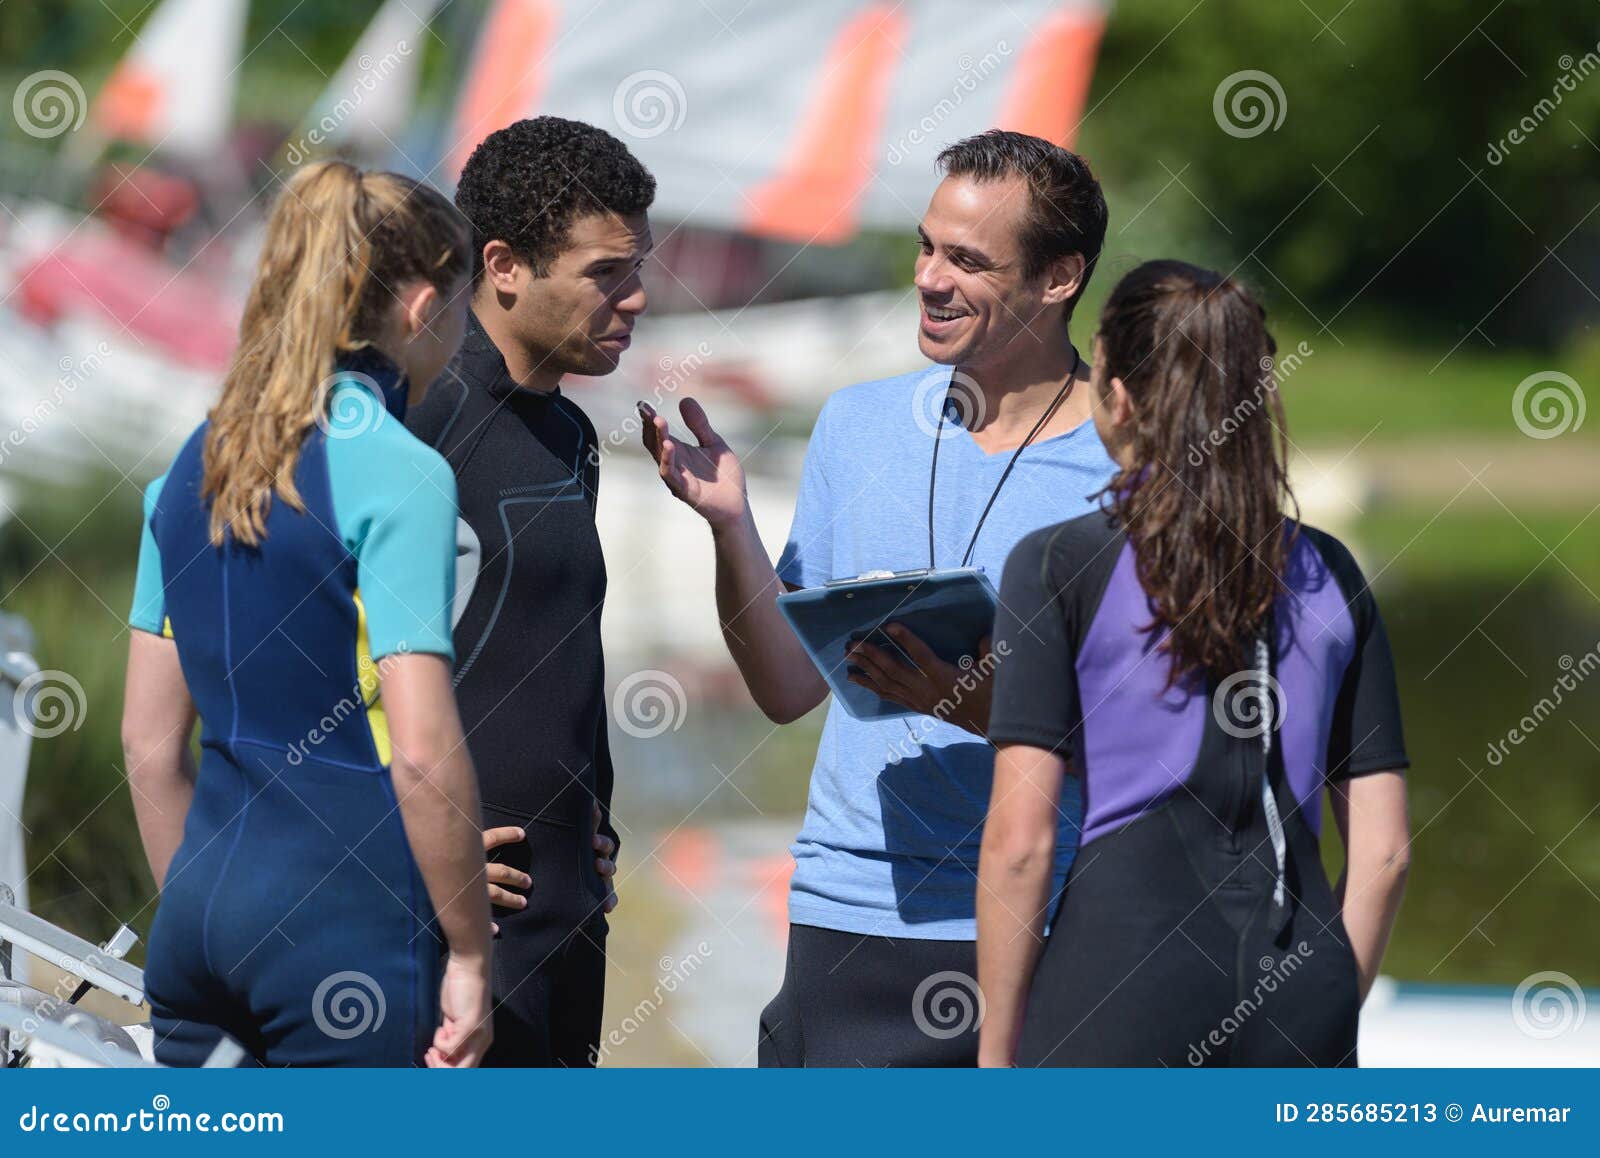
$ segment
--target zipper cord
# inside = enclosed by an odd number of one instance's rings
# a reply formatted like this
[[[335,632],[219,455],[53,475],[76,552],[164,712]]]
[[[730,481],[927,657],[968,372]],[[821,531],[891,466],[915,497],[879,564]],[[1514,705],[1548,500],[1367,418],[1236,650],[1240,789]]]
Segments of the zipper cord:
[[[1273,903],[1281,908],[1285,905],[1286,836],[1270,778],[1271,737],[1277,723],[1273,717],[1273,701],[1271,693],[1270,654],[1264,637],[1256,640],[1256,666],[1261,678],[1263,721],[1262,741],[1264,758],[1261,785],[1263,807],[1276,860],[1277,872]]]

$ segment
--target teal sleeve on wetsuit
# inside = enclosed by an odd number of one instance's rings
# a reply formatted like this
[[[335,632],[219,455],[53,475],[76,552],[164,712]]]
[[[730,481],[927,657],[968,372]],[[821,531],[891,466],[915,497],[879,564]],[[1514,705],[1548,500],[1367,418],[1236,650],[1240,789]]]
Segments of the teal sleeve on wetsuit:
[[[371,659],[401,652],[438,654],[454,661],[451,614],[455,587],[457,500],[455,476],[442,456],[412,435],[401,422],[385,415],[370,427],[343,437],[330,433],[326,446],[334,513],[343,540],[358,562],[357,586],[366,616]],[[364,389],[354,384],[339,386],[339,391]]]
[[[154,538],[151,523],[166,476],[162,475],[149,484],[144,493],[142,528],[133,599],[129,617],[130,627],[159,635],[163,633],[166,616],[163,579],[159,549]]]

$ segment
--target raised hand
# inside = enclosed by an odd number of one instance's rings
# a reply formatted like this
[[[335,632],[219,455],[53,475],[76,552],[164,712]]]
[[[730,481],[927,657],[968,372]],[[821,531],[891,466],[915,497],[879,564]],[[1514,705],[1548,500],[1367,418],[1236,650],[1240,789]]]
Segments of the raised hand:
[[[714,528],[735,524],[746,516],[748,506],[743,468],[735,454],[712,427],[701,405],[691,398],[680,402],[680,413],[697,446],[672,435],[668,422],[643,401],[636,403],[643,422],[642,438],[645,447],[657,464],[659,474],[671,492],[707,520]]]

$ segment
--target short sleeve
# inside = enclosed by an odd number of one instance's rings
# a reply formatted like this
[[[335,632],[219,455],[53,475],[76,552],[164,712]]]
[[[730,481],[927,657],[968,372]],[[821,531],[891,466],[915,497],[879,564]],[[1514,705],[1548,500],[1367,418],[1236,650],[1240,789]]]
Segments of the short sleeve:
[[[166,618],[164,585],[160,554],[152,526],[160,495],[166,479],[165,474],[149,484],[144,493],[142,527],[133,599],[128,622],[132,628],[159,635],[164,633]]]
[[[1346,599],[1355,632],[1355,646],[1337,695],[1330,731],[1327,755],[1328,779],[1336,781],[1410,766],[1404,743],[1396,674],[1391,647],[1377,603],[1348,550],[1328,535],[1314,536]]]
[[[365,616],[369,652],[373,660],[395,653],[430,653],[453,659],[452,621],[457,569],[457,489],[454,475],[446,459],[396,422],[381,421],[351,437],[326,439],[334,513],[343,541],[357,562],[357,590]]]
[[[1050,576],[1050,555],[1057,528],[1052,527],[1027,535],[1012,552],[1004,568],[993,640],[996,662],[989,734],[994,745],[1021,744],[1048,749],[1072,758],[1080,730],[1081,712],[1075,663],[1076,649],[1067,619],[1068,602]]]
[[[416,488],[395,495],[396,505],[370,522],[357,550],[358,583],[366,613],[370,653],[374,660],[396,653],[430,653],[453,659],[452,624],[456,568],[457,495],[454,476],[443,460],[436,457],[436,468],[425,470],[424,479]]]
[[[834,578],[832,544],[833,504],[825,469],[828,453],[829,406],[825,404],[816,422],[806,451],[795,511],[788,540],[775,569],[783,582],[796,587],[817,587]]]

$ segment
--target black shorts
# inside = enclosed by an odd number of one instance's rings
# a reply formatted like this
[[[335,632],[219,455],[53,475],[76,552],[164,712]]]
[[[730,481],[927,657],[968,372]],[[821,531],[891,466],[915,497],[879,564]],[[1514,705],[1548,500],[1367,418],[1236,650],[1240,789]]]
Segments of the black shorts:
[[[974,941],[891,939],[794,924],[790,930],[783,988],[761,1013],[757,1062],[763,1067],[840,1066],[966,1067],[976,1065],[981,1004],[976,981],[976,950]]]

